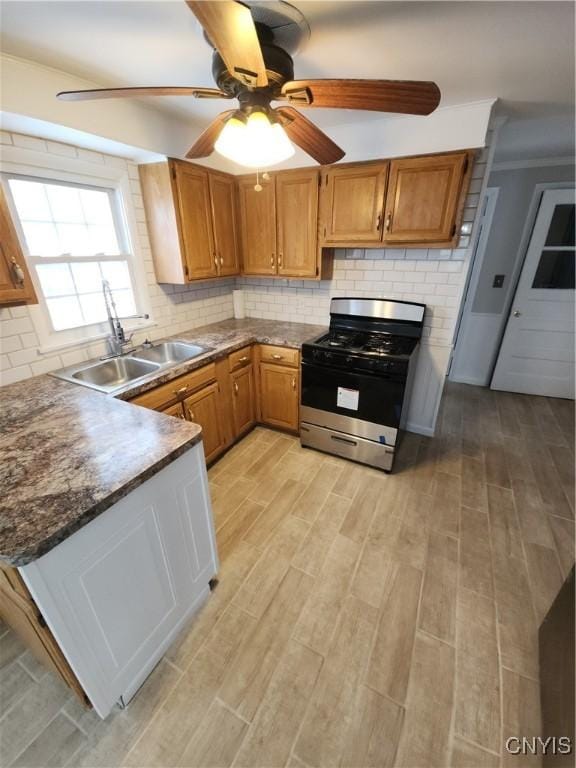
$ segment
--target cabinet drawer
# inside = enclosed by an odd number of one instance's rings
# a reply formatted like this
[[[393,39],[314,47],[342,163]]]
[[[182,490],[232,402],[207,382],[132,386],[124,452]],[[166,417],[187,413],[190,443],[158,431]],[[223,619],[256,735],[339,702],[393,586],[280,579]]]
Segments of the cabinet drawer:
[[[287,366],[298,367],[299,363],[299,350],[291,348],[278,346],[266,345],[260,345],[260,357],[261,361],[269,363],[275,363]]]
[[[230,373],[252,362],[252,346],[248,346],[229,354],[228,359]]]
[[[134,398],[131,402],[151,409],[162,410],[169,404],[186,396],[198,389],[216,380],[216,365],[212,363],[182,376],[178,377],[167,383]]]

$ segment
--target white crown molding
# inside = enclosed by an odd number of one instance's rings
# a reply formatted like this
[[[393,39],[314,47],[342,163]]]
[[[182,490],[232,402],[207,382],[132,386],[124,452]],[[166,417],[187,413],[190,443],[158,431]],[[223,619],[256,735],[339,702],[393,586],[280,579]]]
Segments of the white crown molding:
[[[506,161],[496,162],[492,165],[491,172],[498,171],[519,169],[552,166],[574,166],[575,162],[575,158],[573,157],[538,158],[527,160]]]

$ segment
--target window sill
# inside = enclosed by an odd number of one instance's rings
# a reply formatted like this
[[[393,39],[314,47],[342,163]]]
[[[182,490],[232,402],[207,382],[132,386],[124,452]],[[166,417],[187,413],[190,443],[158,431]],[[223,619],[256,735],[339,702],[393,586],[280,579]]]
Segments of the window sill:
[[[42,345],[38,349],[38,354],[43,355],[47,355],[54,354],[67,349],[84,347],[99,341],[105,340],[109,335],[108,331],[78,339],[60,343]],[[136,333],[149,328],[155,327],[159,324],[151,320],[141,324],[135,325],[126,325],[125,330],[130,333]]]

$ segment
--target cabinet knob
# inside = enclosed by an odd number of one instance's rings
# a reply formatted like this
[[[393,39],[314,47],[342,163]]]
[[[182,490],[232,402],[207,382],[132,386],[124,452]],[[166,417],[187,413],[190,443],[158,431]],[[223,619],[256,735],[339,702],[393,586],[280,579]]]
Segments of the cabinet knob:
[[[219,257],[220,266],[223,266],[224,262],[224,260],[222,256]]]
[[[270,261],[272,267],[273,265],[274,267],[275,263],[274,255],[272,255]]]
[[[276,360],[280,360],[283,359],[283,355],[279,354],[272,354],[272,358]]]
[[[296,388],[296,379],[295,375],[292,379],[292,389],[295,390]]]
[[[376,230],[379,231],[381,226],[382,216],[382,215],[380,212],[377,217],[376,224]]]
[[[14,277],[15,281],[19,287],[23,287],[25,280],[25,275],[22,268],[13,257],[11,262],[12,266],[12,270]]]
[[[280,254],[278,256],[278,267],[280,267],[282,266],[282,262],[283,256],[284,255]]]
[[[237,396],[239,390],[238,383],[236,382],[234,382],[234,391]]]
[[[516,309],[516,310],[513,311],[513,315],[514,317],[518,317],[522,315],[522,312]]]
[[[240,358],[239,358],[238,362],[243,363],[248,361],[249,359],[249,357],[248,356],[244,356]]]
[[[390,212],[387,215],[385,223],[385,231],[389,231],[391,225],[392,215]]]
[[[174,391],[173,390],[175,396],[181,396],[187,393],[188,391],[188,385],[186,385]]]

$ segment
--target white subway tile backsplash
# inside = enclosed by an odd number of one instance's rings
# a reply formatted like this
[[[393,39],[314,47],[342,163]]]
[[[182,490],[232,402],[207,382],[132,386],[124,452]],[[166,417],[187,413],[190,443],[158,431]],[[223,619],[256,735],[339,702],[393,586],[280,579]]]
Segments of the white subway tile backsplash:
[[[2,320],[2,336],[10,336],[18,334],[23,334],[34,330],[32,322],[29,317],[23,318]]]

